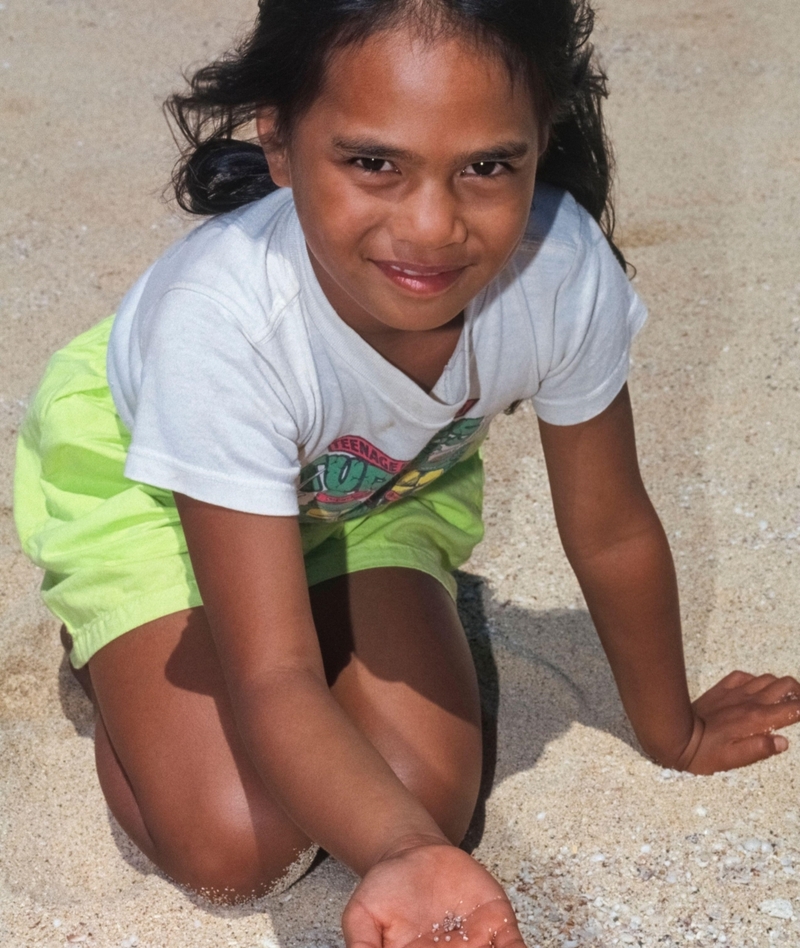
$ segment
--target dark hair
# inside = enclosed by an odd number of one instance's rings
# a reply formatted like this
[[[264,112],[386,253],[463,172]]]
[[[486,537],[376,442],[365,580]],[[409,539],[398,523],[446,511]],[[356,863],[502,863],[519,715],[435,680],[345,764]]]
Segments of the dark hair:
[[[537,170],[537,179],[565,188],[599,223],[623,268],[626,262],[613,242],[614,214],[610,191],[613,165],[600,105],[607,94],[606,76],[598,66],[589,40],[595,16],[587,0],[260,0],[255,27],[232,52],[193,73],[189,92],[173,95],[165,105],[187,145],[172,177],[179,206],[194,214],[214,214],[231,210],[263,197],[275,189],[261,147],[252,141],[238,140],[233,136],[253,120],[258,107],[275,108],[278,137],[291,135],[292,124],[311,104],[321,88],[327,63],[335,50],[364,40],[377,31],[410,21],[427,35],[458,34],[466,36],[501,55],[514,82],[520,77],[530,85],[540,121],[550,130],[550,142]]]

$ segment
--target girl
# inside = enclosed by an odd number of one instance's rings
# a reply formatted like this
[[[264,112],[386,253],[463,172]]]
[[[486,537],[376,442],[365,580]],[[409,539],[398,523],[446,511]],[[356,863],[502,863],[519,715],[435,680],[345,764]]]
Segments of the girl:
[[[733,673],[691,705],[683,667],[675,577],[666,539],[639,478],[626,380],[630,341],[646,318],[611,240],[608,157],[598,105],[605,89],[587,45],[592,13],[576,0],[262,0],[254,32],[235,53],[201,70],[169,106],[189,144],[175,177],[179,202],[191,211],[215,216],[167,252],[128,293],[116,315],[54,357],[21,433],[16,510],[25,549],[46,571],[43,596],[65,625],[67,644],[97,709],[96,766],[109,807],[136,844],[173,879],[218,898],[235,899],[274,890],[300,876],[320,845],[364,876],[342,919],[348,946],[395,948],[453,940],[505,948],[522,944],[510,904],[491,876],[458,847],[475,805],[482,765],[476,676],[454,605],[452,573],[480,538],[481,443],[491,416],[528,397],[538,414],[559,528],[643,749],[663,765],[702,773],[749,764],[788,746],[771,732],[800,717],[800,687],[795,680]],[[254,119],[258,145],[235,140]]]

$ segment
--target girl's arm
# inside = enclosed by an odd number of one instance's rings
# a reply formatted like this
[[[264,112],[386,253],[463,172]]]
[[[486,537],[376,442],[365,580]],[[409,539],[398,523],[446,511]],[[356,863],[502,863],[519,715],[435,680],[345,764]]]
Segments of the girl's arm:
[[[732,673],[694,703],[690,701],[685,674],[676,576],[667,539],[640,477],[627,385],[605,412],[588,422],[571,426],[556,426],[540,421],[540,429],[558,527],[564,548],[578,579],[614,675],[625,710],[645,751],[663,765],[705,774],[745,765],[783,750],[788,745],[784,737],[774,737],[771,731],[800,720],[800,684],[793,679]]]
[[[362,875],[388,851],[416,838],[448,843],[441,830],[336,702],[327,685],[309,601],[297,519],[288,517],[269,517],[244,513],[175,495],[193,565],[242,738],[261,776],[289,816],[310,838]]]
[[[455,911],[466,915],[470,942],[477,948],[524,948],[511,907],[501,887],[477,862],[451,844],[421,803],[407,789],[331,695],[326,680],[307,589],[297,518],[259,516],[238,512],[175,495],[205,610],[228,687],[237,724],[253,764],[286,813],[308,836],[364,877],[342,916],[346,945],[361,948],[436,948],[433,926]]]

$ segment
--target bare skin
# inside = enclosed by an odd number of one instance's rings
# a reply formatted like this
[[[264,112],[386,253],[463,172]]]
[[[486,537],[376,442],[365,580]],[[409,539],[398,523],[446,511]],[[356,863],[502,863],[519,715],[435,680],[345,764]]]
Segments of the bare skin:
[[[237,732],[231,701],[203,608],[167,616],[124,635],[99,651],[89,662],[97,706],[96,755],[100,781],[112,811],[136,845],[177,881],[223,898],[243,897],[264,893],[311,842],[289,819],[263,784]],[[481,764],[480,714],[475,673],[464,634],[449,595],[432,577],[411,570],[385,569],[361,572],[312,588],[311,604],[331,695],[435,820],[450,841],[460,842],[476,803]]]
[[[683,656],[677,581],[668,541],[640,477],[630,401],[626,385],[606,411],[582,425],[560,427],[539,422],[556,518],[563,546],[579,581],[616,680],[622,702],[644,750],[662,765],[704,775],[749,764],[787,749],[789,741],[773,732],[800,720],[800,684],[793,677],[756,676],[740,671],[732,673],[691,704],[689,696]]]

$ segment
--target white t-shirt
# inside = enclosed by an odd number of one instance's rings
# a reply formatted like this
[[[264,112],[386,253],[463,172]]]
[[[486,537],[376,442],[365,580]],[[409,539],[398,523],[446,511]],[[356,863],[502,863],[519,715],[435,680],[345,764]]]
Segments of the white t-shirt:
[[[607,407],[627,380],[630,342],[647,315],[594,219],[566,193],[540,184],[525,237],[504,271],[467,306],[460,341],[430,394],[376,352],[334,312],[315,278],[289,189],[281,190],[244,208],[206,222],[166,252],[126,295],[115,319],[108,352],[108,379],[117,410],[132,436],[125,471],[126,477],[229,508],[268,515],[298,515],[305,521],[349,519],[423,487],[479,446],[491,418],[518,400],[531,398],[537,414],[550,424],[571,425],[590,419]]]

